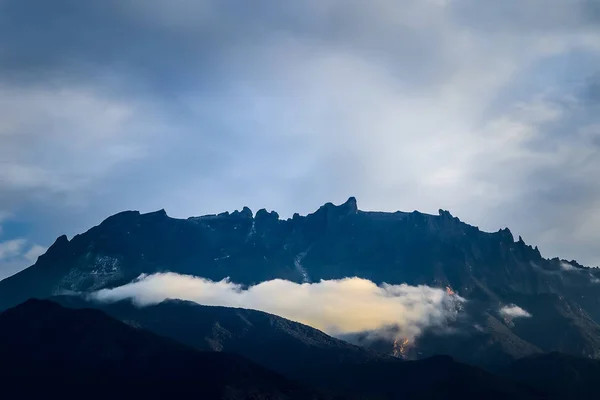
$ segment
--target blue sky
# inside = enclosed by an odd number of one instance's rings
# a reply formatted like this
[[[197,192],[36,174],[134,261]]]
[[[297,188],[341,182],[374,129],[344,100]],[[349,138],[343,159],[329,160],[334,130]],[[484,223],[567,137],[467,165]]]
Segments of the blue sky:
[[[223,0],[0,0],[0,278],[31,264],[39,253],[63,232],[71,237],[123,209],[150,211],[164,207],[171,216],[184,217],[249,207],[275,209],[284,217],[310,212],[327,201],[339,202],[356,195],[361,209],[435,212],[442,207],[467,222],[494,231],[506,226],[548,255],[600,266],[600,53],[600,3],[596,0],[305,0],[300,2]]]

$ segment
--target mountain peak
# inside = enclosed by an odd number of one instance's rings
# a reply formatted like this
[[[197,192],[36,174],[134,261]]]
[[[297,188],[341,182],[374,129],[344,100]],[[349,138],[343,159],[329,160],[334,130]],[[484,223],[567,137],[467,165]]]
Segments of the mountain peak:
[[[438,211],[439,216],[443,218],[450,218],[448,219],[454,218],[450,212],[451,211],[440,209]]]
[[[265,208],[262,208],[256,213],[255,218],[258,220],[267,220],[271,219],[275,220],[279,220],[279,214],[275,211],[268,212]]]
[[[336,215],[350,215],[358,213],[357,201],[355,197],[351,197],[345,202],[337,206],[330,202],[325,204],[319,208],[316,213],[327,211],[333,212]]]
[[[131,221],[137,219],[141,215],[139,211],[127,210],[129,211],[123,211],[110,216],[103,221],[100,225],[117,225]]]
[[[148,215],[153,216],[166,217],[168,216],[164,208],[153,212],[152,212],[145,214]]]
[[[351,196],[353,197],[349,197],[347,201],[343,204],[339,206],[348,211],[349,214],[356,214],[358,211],[357,201],[355,197]]]
[[[244,206],[242,210],[240,211],[237,210],[232,213],[231,212],[231,216],[236,216],[249,219],[253,218],[253,213],[249,207],[245,206]]]
[[[42,257],[49,255],[57,254],[61,252],[65,247],[69,245],[69,241],[66,235],[62,234],[64,235],[59,236],[55,241],[49,248]]]
[[[60,246],[69,242],[69,241],[66,235],[64,234],[62,235],[61,235],[57,238],[52,246]]]

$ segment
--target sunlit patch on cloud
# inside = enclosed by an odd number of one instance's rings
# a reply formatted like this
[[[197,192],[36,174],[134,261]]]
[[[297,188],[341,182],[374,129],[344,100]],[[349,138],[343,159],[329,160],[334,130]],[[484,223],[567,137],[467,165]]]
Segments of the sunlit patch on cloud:
[[[317,283],[306,283],[300,284],[283,280],[271,280],[246,288],[227,280],[216,282],[197,277],[172,273],[163,273],[151,275],[143,275],[134,281],[121,287],[101,290],[90,295],[93,300],[109,303],[130,297],[137,305],[144,306],[158,303],[168,298],[184,299],[206,305],[250,308],[274,314],[315,327],[333,335],[340,335],[357,332],[375,331],[393,327],[398,336],[411,339],[420,334],[426,328],[443,326],[456,317],[456,304],[466,301],[459,296],[448,294],[445,290],[425,286],[393,285],[383,284],[379,286],[368,280],[354,277],[337,280],[324,280]]]

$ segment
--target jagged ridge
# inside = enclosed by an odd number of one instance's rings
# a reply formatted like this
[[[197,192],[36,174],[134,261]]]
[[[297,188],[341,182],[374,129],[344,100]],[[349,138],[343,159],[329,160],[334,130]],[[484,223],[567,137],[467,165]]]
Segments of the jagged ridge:
[[[304,282],[359,276],[376,282],[420,284],[442,287],[449,286],[479,308],[481,319],[495,340],[515,354],[528,345],[512,345],[520,339],[543,351],[556,350],[587,356],[600,356],[600,288],[596,271],[573,266],[573,270],[565,271],[559,259],[545,260],[536,247],[528,246],[520,237],[516,242],[508,228],[490,233],[464,223],[443,209],[437,216],[414,212],[383,213],[359,211],[355,197],[338,206],[327,203],[311,214],[282,220],[277,213],[259,209],[255,216],[247,206],[240,211],[185,219],[169,218],[164,210],[146,214],[128,211],[109,217],[99,225],[69,241],[63,236],[30,268],[0,283],[0,307],[7,308],[32,296],[45,297],[64,291],[93,290],[125,284],[143,273],[166,271],[197,275],[216,280],[230,277],[233,281],[248,285],[275,278]],[[535,317],[516,321],[504,321],[498,310],[502,305],[514,303],[526,309]],[[471,350],[460,350],[465,355]]]

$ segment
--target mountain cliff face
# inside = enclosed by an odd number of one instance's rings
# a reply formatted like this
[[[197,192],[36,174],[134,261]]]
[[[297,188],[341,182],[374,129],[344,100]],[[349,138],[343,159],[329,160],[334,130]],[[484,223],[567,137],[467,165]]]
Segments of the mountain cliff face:
[[[141,274],[169,271],[200,276],[214,280],[230,277],[232,281],[249,285],[278,277],[299,283],[356,276],[377,282],[419,284],[449,288],[468,300],[469,321],[455,328],[465,334],[442,340],[433,333],[423,336],[414,356],[444,352],[454,353],[467,361],[479,363],[478,359],[469,359],[474,351],[494,353],[499,360],[554,350],[587,357],[600,357],[600,273],[595,269],[584,268],[575,262],[543,258],[538,250],[513,237],[507,228],[490,234],[464,223],[441,209],[438,215],[399,212],[391,213],[359,211],[355,198],[339,206],[328,203],[310,215],[283,220],[274,212],[260,210],[255,215],[247,208],[236,212],[185,219],[170,219],[163,210],[147,214],[129,211],[114,215],[90,230],[69,240],[63,236],[31,267],[0,283],[0,309],[13,306],[33,296],[46,297],[68,291],[87,291],[116,286],[129,282]],[[500,312],[500,308],[517,305],[531,314],[531,318],[515,318]]]

